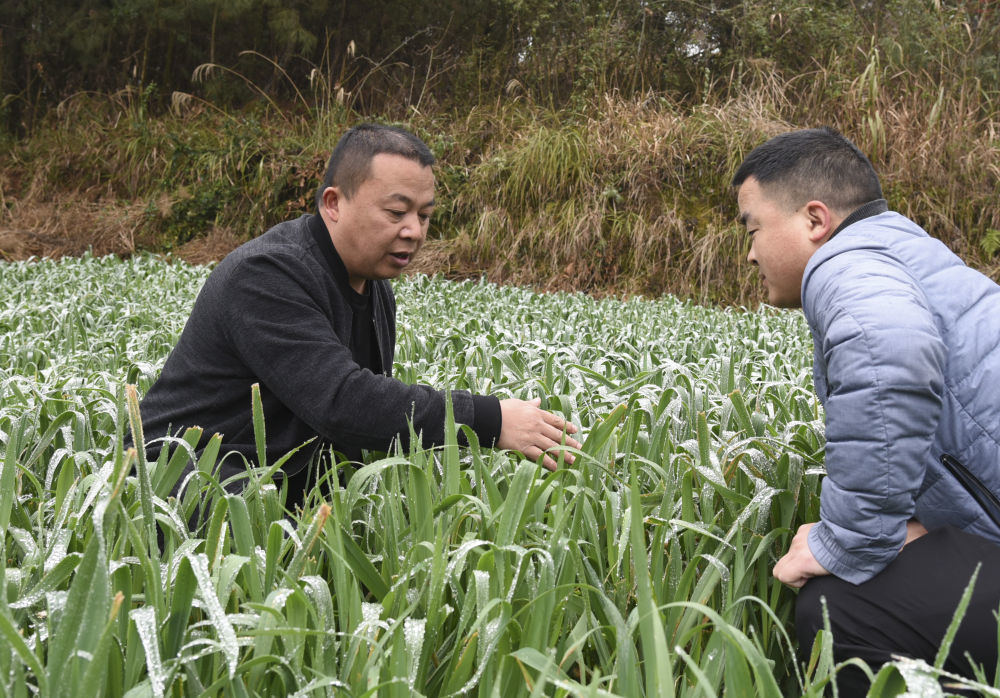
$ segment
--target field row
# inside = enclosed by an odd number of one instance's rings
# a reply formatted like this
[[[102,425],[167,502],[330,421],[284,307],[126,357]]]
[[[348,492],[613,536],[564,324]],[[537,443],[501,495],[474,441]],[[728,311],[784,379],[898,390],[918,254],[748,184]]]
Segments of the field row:
[[[121,438],[138,419],[137,404],[175,341],[207,269],[143,258],[86,258],[0,265],[0,291],[8,302],[0,314],[0,529],[4,531],[0,571],[6,588],[0,614],[0,687],[6,695],[280,695],[429,696],[590,695],[594,696],[819,695],[832,670],[828,645],[800,666],[787,630],[795,598],[769,572],[797,524],[817,518],[823,442],[822,413],[811,387],[809,334],[800,313],[712,309],[669,298],[613,300],[415,277],[398,280],[399,342],[395,374],[404,380],[526,398],[535,396],[582,427],[577,464],[550,473],[512,453],[458,446],[452,421],[444,447],[368,454],[363,463],[343,463],[307,498],[305,511],[286,512],[277,463],[250,463],[243,496],[227,495],[215,473],[225,451],[216,440],[195,454],[196,431],[175,439],[157,463],[146,464],[121,448]],[[883,682],[920,681],[927,668],[902,664],[879,675]],[[168,496],[189,458],[198,465],[176,498]]]

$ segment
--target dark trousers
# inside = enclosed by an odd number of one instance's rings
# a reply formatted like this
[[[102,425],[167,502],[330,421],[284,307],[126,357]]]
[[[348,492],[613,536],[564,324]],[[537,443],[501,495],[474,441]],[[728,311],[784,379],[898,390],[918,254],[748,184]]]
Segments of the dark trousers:
[[[998,659],[998,632],[997,611],[1000,606],[1000,547],[982,538],[951,527],[946,527],[931,532],[905,546],[896,559],[879,574],[865,583],[854,585],[833,576],[815,577],[802,588],[796,603],[796,627],[802,656],[807,658],[817,630],[824,627],[820,599],[825,597],[832,631],[834,659],[839,662],[854,657],[862,658],[875,672],[895,655],[922,659],[932,664],[965,589],[977,565],[982,563],[971,600],[950,650],[945,669],[970,678],[974,675],[965,654],[984,667],[988,678],[993,678]],[[865,696],[869,686],[865,673],[854,667],[846,667],[837,676],[839,694],[846,697]]]

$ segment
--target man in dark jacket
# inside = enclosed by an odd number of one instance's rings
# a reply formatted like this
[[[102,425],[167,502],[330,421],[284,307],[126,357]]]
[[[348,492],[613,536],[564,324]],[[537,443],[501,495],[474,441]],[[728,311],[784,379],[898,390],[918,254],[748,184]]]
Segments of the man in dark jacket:
[[[318,213],[280,224],[231,253],[212,271],[197,299],[189,319],[160,376],[140,404],[148,456],[156,457],[163,438],[195,425],[205,428],[201,448],[213,433],[223,434],[223,452],[235,451],[252,463],[257,461],[251,406],[251,385],[259,384],[266,429],[267,458],[270,463],[312,439],[284,464],[282,475],[289,480],[288,507],[298,504],[315,477],[316,455],[334,449],[352,460],[360,457],[362,449],[388,450],[395,439],[408,440],[410,422],[425,447],[443,442],[447,394],[423,385],[407,385],[391,377],[395,346],[395,301],[389,280],[400,275],[423,245],[434,206],[434,156],[420,139],[401,129],[367,123],[349,130],[336,145],[316,198]],[[551,451],[564,443],[577,448],[574,425],[538,407],[540,403],[451,391],[455,422],[471,426],[482,445],[516,450],[552,469],[557,465]],[[246,471],[243,457],[223,458],[222,481]]]
[[[933,662],[955,609],[977,565],[981,565],[977,586],[944,668],[972,677],[966,652],[992,676],[997,659],[996,609],[1000,603],[1000,529],[988,501],[1000,492],[1000,294],[998,284],[971,268],[912,221],[889,209],[873,166],[854,144],[832,129],[809,129],[779,135],[753,150],[735,174],[741,218],[751,239],[748,260],[757,266],[772,305],[802,308],[814,339],[814,382],[826,419],[825,466],[819,521],[803,525],[774,569],[775,578],[801,591],[796,608],[799,638],[806,650],[822,623],[821,598],[828,604],[835,659],[861,657],[876,669],[897,654]],[[865,695],[868,681],[861,671],[848,665],[840,676],[841,695]]]

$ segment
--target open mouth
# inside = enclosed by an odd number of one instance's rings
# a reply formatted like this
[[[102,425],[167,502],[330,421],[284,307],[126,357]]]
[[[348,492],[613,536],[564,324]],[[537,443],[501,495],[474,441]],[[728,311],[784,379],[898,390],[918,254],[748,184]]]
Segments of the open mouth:
[[[406,252],[391,252],[390,256],[399,262],[404,264],[409,262],[413,255],[412,253]]]

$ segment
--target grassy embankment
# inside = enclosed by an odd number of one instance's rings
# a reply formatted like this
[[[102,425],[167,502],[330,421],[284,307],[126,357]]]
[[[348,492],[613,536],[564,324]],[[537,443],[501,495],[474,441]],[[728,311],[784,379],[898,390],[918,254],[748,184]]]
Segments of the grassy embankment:
[[[439,157],[439,207],[420,269],[456,277],[485,274],[492,280],[532,284],[538,288],[653,295],[668,292],[709,301],[752,303],[759,294],[743,263],[745,239],[734,222],[735,206],[727,181],[743,156],[766,137],[791,128],[823,124],[836,125],[870,155],[882,176],[890,206],[909,215],[995,279],[1000,275],[1000,107],[973,79],[942,82],[927,75],[897,72],[873,50],[862,75],[827,68],[789,80],[779,80],[764,61],[714,84],[700,104],[681,104],[653,94],[644,99],[592,98],[574,110],[554,112],[536,104],[516,90],[491,103],[456,112],[409,113],[401,122],[424,137]],[[173,252],[196,262],[215,257],[280,220],[311,209],[313,192],[333,143],[344,129],[362,118],[321,95],[303,96],[298,104],[280,107],[264,99],[254,112],[227,113],[191,95],[176,95],[172,113],[152,116],[143,94],[125,92],[111,96],[83,94],[65,101],[29,139],[12,144],[0,161],[0,254],[8,258],[34,254],[152,250]]]

